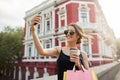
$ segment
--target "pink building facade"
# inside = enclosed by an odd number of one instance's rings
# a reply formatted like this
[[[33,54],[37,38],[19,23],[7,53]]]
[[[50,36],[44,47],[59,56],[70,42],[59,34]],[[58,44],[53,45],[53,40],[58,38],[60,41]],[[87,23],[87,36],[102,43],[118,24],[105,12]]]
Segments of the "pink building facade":
[[[106,22],[104,15],[97,0],[46,0],[41,4],[37,6],[26,12],[25,20],[24,37],[24,41],[23,46],[24,48],[23,53],[23,57],[22,61],[18,62],[14,68],[15,68],[14,73],[14,79],[17,80],[21,80],[36,79],[36,78],[45,76],[54,75],[57,73],[56,68],[56,62],[57,58],[53,56],[46,57],[46,56],[39,55],[35,47],[30,29],[30,22],[33,17],[37,15],[41,16],[42,18],[42,22],[35,26],[37,27],[36,32],[44,48],[51,48],[57,46],[65,46],[66,44],[66,39],[64,34],[63,33],[64,30],[66,29],[67,25],[74,22],[80,24],[84,29],[87,34],[91,36],[91,43],[88,43],[87,40],[83,39],[82,43],[79,45],[78,46],[79,49],[84,51],[87,52],[87,53],[89,57],[90,66],[97,66],[103,64],[105,64],[114,60],[114,57],[116,52],[116,48],[114,43],[115,37],[113,32]]]

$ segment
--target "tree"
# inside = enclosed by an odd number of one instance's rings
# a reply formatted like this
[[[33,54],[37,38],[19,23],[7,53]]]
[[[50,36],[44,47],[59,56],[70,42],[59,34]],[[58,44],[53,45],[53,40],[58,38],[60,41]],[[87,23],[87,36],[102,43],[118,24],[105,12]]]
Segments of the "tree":
[[[120,59],[120,39],[119,37],[116,41],[117,51],[117,59]]]
[[[14,64],[15,61],[19,59],[21,59],[21,55],[22,43],[23,45],[22,41],[24,36],[23,35],[23,28],[21,27],[15,28],[17,29],[11,28],[8,26],[7,28],[6,26],[2,32],[0,32],[0,72],[2,69],[2,71],[6,70],[8,73],[11,72],[12,72]]]

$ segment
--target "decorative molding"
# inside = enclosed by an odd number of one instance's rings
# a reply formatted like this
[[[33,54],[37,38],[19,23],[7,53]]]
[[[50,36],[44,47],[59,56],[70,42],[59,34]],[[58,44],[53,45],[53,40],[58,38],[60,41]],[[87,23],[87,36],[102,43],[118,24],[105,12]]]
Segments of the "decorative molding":
[[[67,13],[66,12],[65,7],[64,7],[60,8],[60,9],[57,14],[60,15]]]

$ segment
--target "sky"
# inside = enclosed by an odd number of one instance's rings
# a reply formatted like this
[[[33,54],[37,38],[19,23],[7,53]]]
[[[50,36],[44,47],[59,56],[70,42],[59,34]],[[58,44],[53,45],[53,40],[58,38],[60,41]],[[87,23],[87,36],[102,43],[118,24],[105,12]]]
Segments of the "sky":
[[[0,0],[0,30],[1,30],[6,26],[8,25],[14,27],[19,26],[23,26],[24,28],[24,22],[25,12],[29,10],[35,6],[39,5],[42,2],[46,0]],[[115,34],[116,38],[120,38],[120,21],[119,23],[120,19],[120,11],[119,6],[120,8],[119,0],[99,0],[99,2],[100,4],[106,19],[108,24],[113,30]]]

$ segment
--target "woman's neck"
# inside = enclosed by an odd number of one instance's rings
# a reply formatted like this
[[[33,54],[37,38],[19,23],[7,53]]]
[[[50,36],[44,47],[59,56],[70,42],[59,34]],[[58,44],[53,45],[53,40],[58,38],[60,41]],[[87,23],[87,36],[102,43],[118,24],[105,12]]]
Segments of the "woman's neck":
[[[67,46],[69,48],[77,48],[77,44],[75,43],[68,43]]]

